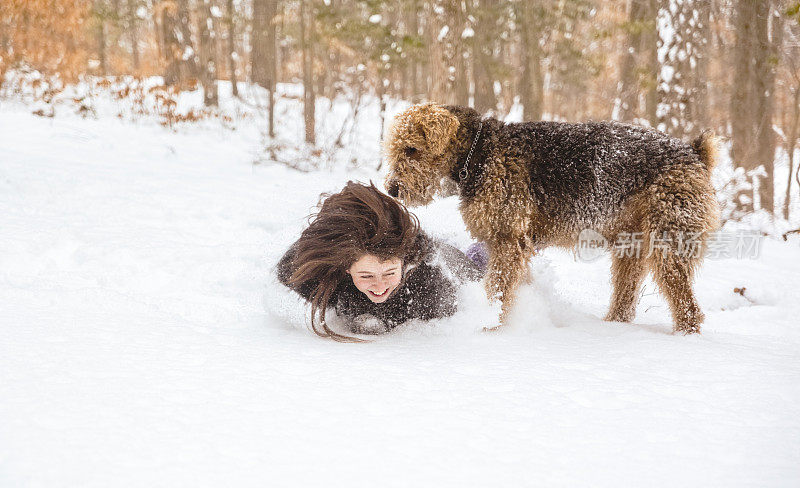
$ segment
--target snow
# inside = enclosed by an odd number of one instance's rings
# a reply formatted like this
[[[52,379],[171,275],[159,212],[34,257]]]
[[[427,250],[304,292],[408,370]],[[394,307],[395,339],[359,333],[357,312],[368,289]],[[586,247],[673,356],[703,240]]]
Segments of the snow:
[[[546,249],[531,265],[532,283],[523,286],[508,329],[491,334],[480,331],[495,319],[478,283],[461,290],[461,310],[449,320],[407,325],[365,344],[343,344],[318,338],[307,330],[302,302],[275,281],[273,265],[302,229],[321,193],[339,190],[348,179],[382,182],[382,174],[366,169],[299,172],[262,158],[262,118],[240,118],[234,131],[211,122],[165,130],[152,120],[119,120],[100,102],[98,119],[83,119],[60,108],[53,119],[34,117],[27,106],[5,103],[0,110],[0,485],[7,486],[742,486],[797,486],[800,481],[800,296],[800,238],[764,238],[759,258],[707,260],[697,277],[696,291],[707,318],[702,336],[673,336],[667,307],[648,280],[633,325],[602,322],[610,295],[608,257],[582,263],[566,251]],[[465,248],[469,243],[454,197],[415,210],[427,232]],[[356,145],[360,161],[377,157],[377,111],[366,111],[372,119],[358,123]],[[293,99],[279,102],[283,138],[300,127]],[[318,113],[336,119],[337,108],[322,100]],[[323,134],[336,126],[323,121]]]

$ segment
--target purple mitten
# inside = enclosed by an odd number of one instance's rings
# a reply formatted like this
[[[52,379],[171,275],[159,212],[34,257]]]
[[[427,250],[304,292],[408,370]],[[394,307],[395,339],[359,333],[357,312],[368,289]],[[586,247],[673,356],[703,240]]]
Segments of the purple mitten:
[[[477,242],[470,245],[465,252],[466,256],[482,271],[485,271],[488,265],[489,255],[488,248],[484,242]]]

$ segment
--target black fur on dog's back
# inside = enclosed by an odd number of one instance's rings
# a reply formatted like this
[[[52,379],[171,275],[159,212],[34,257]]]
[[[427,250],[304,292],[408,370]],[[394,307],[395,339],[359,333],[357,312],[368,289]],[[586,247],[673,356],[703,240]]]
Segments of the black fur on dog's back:
[[[603,215],[617,212],[625,198],[648,185],[670,165],[701,165],[697,155],[688,145],[658,132],[633,126],[606,122],[575,124],[552,122],[519,124],[520,132],[526,132],[533,140],[528,162],[532,195],[537,202],[539,210],[553,218],[566,217],[565,212],[573,214],[581,224],[597,224]],[[511,125],[508,131],[518,138],[517,128]],[[572,204],[564,208],[566,201]]]
[[[660,175],[672,167],[690,166],[699,171],[708,170],[700,156],[707,145],[703,135],[692,145],[652,129],[614,122],[569,123],[548,121],[519,123],[504,123],[494,119],[487,119],[483,121],[482,133],[474,154],[476,160],[498,156],[504,159],[514,159],[529,171],[530,192],[541,218],[577,229],[589,226],[601,226],[606,218],[618,212],[626,198],[649,185]],[[467,140],[471,140],[480,117],[475,110],[452,106],[452,112],[459,118]],[[478,170],[473,185],[467,185],[466,197],[480,186]]]

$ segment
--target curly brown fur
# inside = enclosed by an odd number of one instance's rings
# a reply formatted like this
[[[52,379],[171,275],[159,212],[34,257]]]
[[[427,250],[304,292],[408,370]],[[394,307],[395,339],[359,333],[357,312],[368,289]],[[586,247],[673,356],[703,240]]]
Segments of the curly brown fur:
[[[716,158],[714,137],[705,133],[690,145],[652,129],[611,122],[569,123],[553,122],[505,123],[493,118],[482,119],[473,108],[427,104],[413,106],[396,117],[384,147],[390,170],[386,183],[387,191],[411,205],[427,204],[441,187],[443,177],[457,183],[461,200],[460,208],[465,224],[472,236],[489,244],[490,261],[485,283],[489,298],[502,300],[501,324],[505,321],[534,249],[549,246],[573,247],[582,229],[592,228],[613,242],[618,233],[642,233],[642,256],[612,258],[613,296],[606,320],[629,321],[634,318],[637,293],[649,269],[672,310],[675,332],[697,333],[703,318],[691,288],[694,271],[699,264],[708,234],[717,227],[718,207],[709,175]],[[677,236],[690,236],[699,242],[700,253],[683,253]],[[671,236],[670,243],[647,255],[651,236]],[[476,139],[475,149],[468,163],[467,156]]]

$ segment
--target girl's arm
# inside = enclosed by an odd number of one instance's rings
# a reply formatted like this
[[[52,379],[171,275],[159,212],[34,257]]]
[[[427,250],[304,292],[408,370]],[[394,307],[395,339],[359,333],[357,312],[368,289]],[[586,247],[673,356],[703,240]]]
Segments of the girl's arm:
[[[485,270],[481,268],[465,254],[455,247],[441,241],[437,243],[439,254],[448,270],[461,282],[470,281],[478,281],[483,277]]]
[[[407,315],[406,319],[411,318],[426,320],[448,317],[456,313],[457,303],[457,288],[439,267],[430,265],[425,262],[412,271],[407,283],[409,294],[407,304],[404,311]]]

